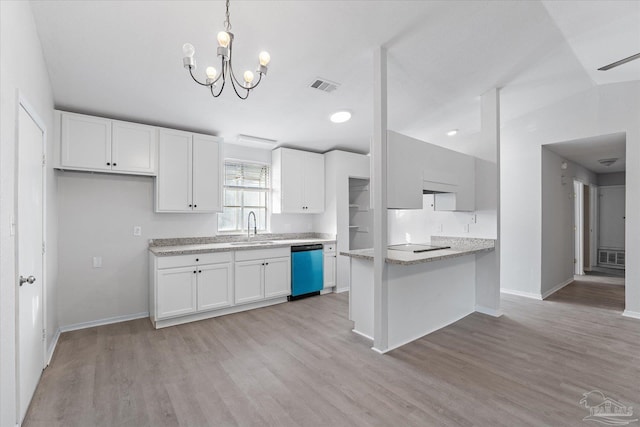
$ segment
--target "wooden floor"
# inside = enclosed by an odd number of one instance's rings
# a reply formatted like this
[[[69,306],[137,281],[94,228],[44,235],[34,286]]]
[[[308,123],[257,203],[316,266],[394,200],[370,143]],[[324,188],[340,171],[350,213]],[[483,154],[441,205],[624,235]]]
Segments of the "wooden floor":
[[[350,332],[351,323],[346,319],[348,299],[346,294],[332,294],[155,331],[146,319],[62,334],[50,368],[46,368],[23,426],[373,426],[582,426],[599,424],[582,421],[589,411],[578,404],[584,393],[595,390],[634,408],[636,419],[640,412],[640,321],[622,317],[624,287],[575,282],[543,302],[514,296],[503,296],[504,316],[498,319],[475,313],[450,326],[383,356],[370,350],[370,342]]]

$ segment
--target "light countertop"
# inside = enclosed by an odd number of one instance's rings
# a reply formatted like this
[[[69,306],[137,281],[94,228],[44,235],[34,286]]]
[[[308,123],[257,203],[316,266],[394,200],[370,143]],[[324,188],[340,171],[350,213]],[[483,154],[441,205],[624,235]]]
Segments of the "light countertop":
[[[448,249],[442,249],[426,252],[417,253],[394,250],[387,250],[386,263],[402,265],[410,265],[436,261],[485,252],[489,252],[495,250],[495,240],[491,239],[461,238],[457,238],[437,236],[432,236],[431,240],[431,244],[437,245],[452,246]],[[372,247],[367,249],[353,250],[340,252],[340,255],[361,259],[373,261],[374,255]]]
[[[336,242],[335,238],[323,236],[301,236],[298,238],[281,238],[281,237],[270,239],[268,235],[259,235],[259,237],[251,240],[252,241],[240,240],[226,241],[216,242],[214,238],[160,239],[150,242],[149,251],[157,256],[167,256],[231,251],[276,248],[288,247],[300,245],[315,244],[331,244]]]

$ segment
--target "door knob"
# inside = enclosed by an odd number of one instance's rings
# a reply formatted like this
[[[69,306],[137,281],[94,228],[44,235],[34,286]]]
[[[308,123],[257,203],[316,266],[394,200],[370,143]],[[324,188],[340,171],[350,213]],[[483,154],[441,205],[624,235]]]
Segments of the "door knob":
[[[19,283],[21,287],[24,283],[26,283],[33,284],[36,280],[36,278],[32,275],[26,278],[25,278],[22,276],[20,276]]]

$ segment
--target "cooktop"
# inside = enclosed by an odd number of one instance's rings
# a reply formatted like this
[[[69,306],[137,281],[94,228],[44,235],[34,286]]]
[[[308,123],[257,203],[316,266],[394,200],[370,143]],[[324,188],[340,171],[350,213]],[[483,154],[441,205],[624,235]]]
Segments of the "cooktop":
[[[437,250],[450,248],[450,246],[436,246],[428,244],[420,244],[404,243],[406,244],[392,245],[388,246],[388,249],[393,250],[405,251],[410,252],[417,253]]]

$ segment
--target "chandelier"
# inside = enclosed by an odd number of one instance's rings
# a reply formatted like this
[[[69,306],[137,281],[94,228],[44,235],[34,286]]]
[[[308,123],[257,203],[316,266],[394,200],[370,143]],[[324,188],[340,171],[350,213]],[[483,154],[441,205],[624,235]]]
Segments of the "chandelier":
[[[214,67],[208,66],[205,71],[206,79],[204,83],[200,81],[194,76],[193,72],[196,68],[194,56],[195,50],[193,45],[189,43],[183,45],[183,66],[188,69],[193,80],[200,85],[209,88],[212,96],[215,97],[221,96],[228,78],[237,96],[242,99],[247,99],[251,90],[258,86],[263,76],[267,74],[267,66],[270,61],[270,56],[268,52],[262,51],[259,55],[259,67],[256,71],[258,74],[258,79],[254,82],[254,73],[248,70],[244,72],[242,84],[235,76],[232,63],[232,52],[234,36],[230,31],[232,27],[230,22],[229,5],[230,0],[226,0],[226,18],[224,22],[225,30],[218,33],[217,37],[218,43],[217,54],[221,59],[221,71],[220,75]],[[221,79],[221,83],[219,89],[217,84]]]

